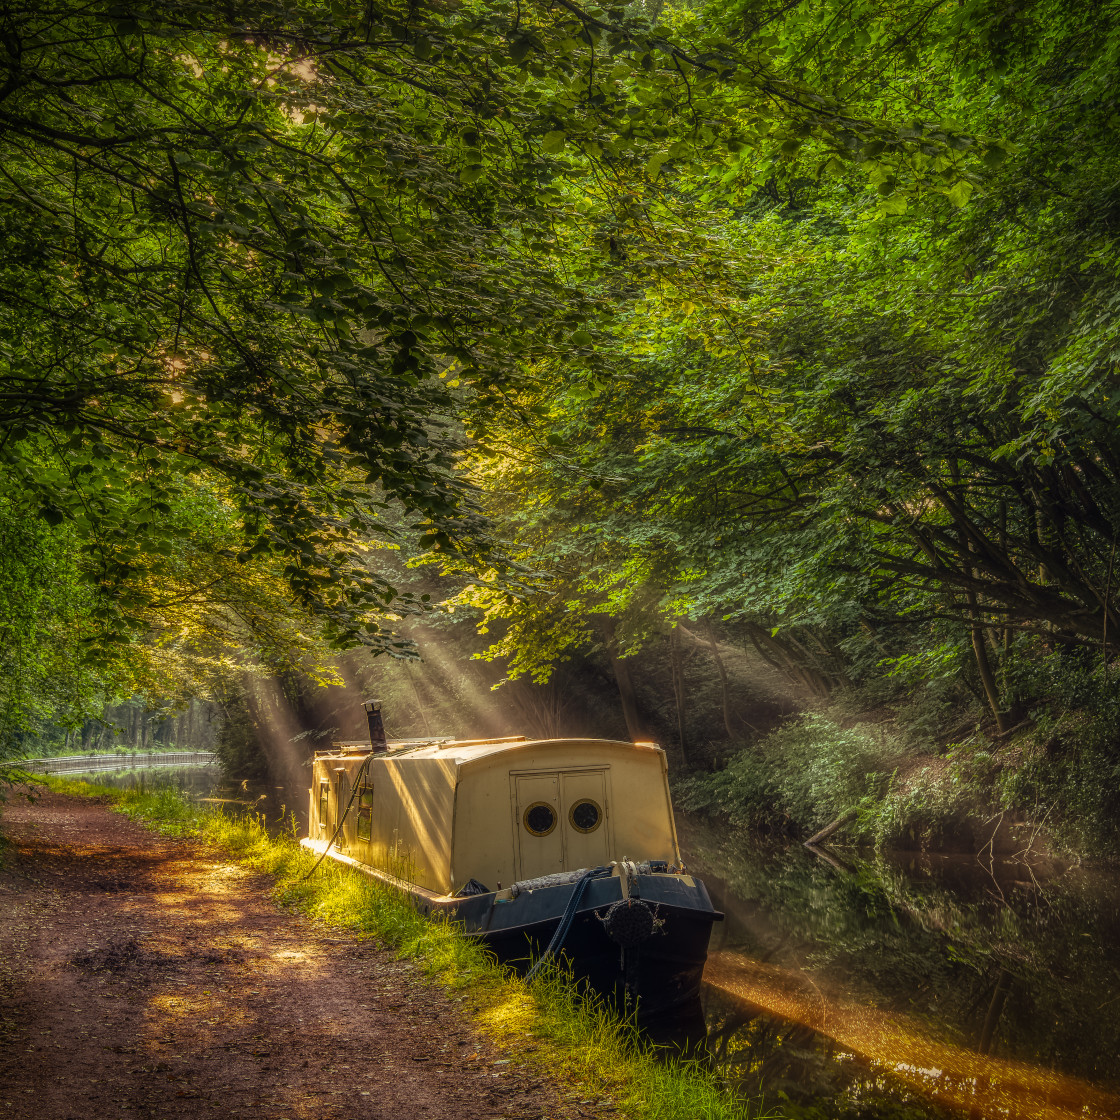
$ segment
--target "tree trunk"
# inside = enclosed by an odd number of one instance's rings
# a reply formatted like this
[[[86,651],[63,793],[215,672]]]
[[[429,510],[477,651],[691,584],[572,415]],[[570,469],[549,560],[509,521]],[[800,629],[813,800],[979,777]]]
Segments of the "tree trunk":
[[[619,693],[620,704],[628,733],[632,741],[641,741],[650,738],[641,717],[631,673],[629,660],[619,656],[619,649],[614,620],[608,616],[599,616],[596,620],[596,626],[610,661],[615,683]]]
[[[706,625],[708,643],[721,683],[722,714],[725,730],[729,739],[734,737],[731,721],[729,686],[728,677],[724,663],[718,649],[714,628],[709,620]]]
[[[999,503],[999,541],[1001,553],[1006,558],[1009,554],[1007,527],[1007,503],[1002,499]],[[1005,663],[1011,649],[1011,629],[1006,620],[1002,632],[1002,640]]]
[[[763,627],[748,621],[745,625],[747,634],[755,649],[764,659],[791,679],[822,699],[828,697],[832,686],[828,678],[809,665],[800,664],[788,648]],[[763,646],[774,652],[772,656],[767,653]]]
[[[996,983],[982,1029],[978,1048],[978,1052],[984,1056],[990,1053],[996,1028],[1011,987],[1011,974],[1001,967]]]
[[[628,732],[632,741],[639,741],[645,737],[639,713],[628,661],[618,656],[616,650],[613,646],[609,651],[612,667],[620,698],[621,705]]]
[[[828,824],[804,842],[805,847],[815,846],[830,836],[855,816],[858,811],[854,808],[850,808]]]
[[[1110,600],[1112,576],[1116,550],[1116,539],[1114,538],[1110,550],[1103,602],[1102,643],[1102,665],[1106,687],[1108,682],[1108,622],[1110,610]]]
[[[413,669],[412,661],[405,661],[406,675],[409,681],[425,730],[425,734],[430,737],[432,733],[428,710],[428,705],[424,701],[420,693]]]
[[[674,626],[669,635],[670,657],[677,721],[679,744],[686,765],[689,765],[689,752],[684,715],[685,685],[680,645],[680,634],[678,628]]]
[[[1006,715],[1002,712],[996,679],[991,668],[975,593],[968,592],[967,599],[973,619],[971,631],[972,645],[982,686],[996,721],[997,731],[1001,734],[1007,730]]]

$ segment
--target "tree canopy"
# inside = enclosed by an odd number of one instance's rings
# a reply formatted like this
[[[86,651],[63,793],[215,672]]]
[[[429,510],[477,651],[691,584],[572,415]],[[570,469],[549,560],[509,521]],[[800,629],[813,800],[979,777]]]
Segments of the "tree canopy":
[[[1002,726],[1010,701],[997,677],[1017,640],[1114,653],[1120,628],[1112,602],[1120,495],[1116,368],[1116,8],[1083,2],[896,3],[592,5],[447,0],[426,5],[253,0],[226,7],[191,2],[7,5],[0,20],[0,499],[10,532],[41,560],[6,568],[7,635],[45,634],[61,586],[79,624],[58,637],[60,656],[116,693],[139,687],[162,649],[183,652],[167,680],[223,662],[274,664],[309,657],[325,673],[331,646],[404,653],[392,616],[423,608],[394,557],[430,551],[476,583],[469,596],[501,630],[496,650],[536,675],[590,642],[623,654],[686,617],[739,625],[759,649],[822,689],[887,670],[970,674]]]
[[[702,264],[650,284],[612,319],[609,342],[616,374],[604,385],[562,370],[538,392],[546,429],[535,444],[512,432],[493,464],[495,509],[518,526],[524,557],[555,576],[536,598],[509,610],[497,595],[489,610],[515,622],[496,648],[530,672],[595,638],[594,615],[609,614],[636,629],[687,617],[738,620],[762,646],[825,688],[894,665],[916,673],[971,672],[1002,726],[1012,698],[1001,694],[994,665],[1019,639],[1114,654],[1119,633],[1113,600],[1118,509],[1116,382],[1117,223],[1115,106],[1110,77],[1119,43],[1114,9],[1072,4],[865,7],[838,3],[775,12],[766,29],[775,66],[831,99],[843,99],[853,119],[894,121],[914,113],[914,135],[946,129],[948,151],[971,150],[978,157],[961,165],[923,138],[913,150],[858,139],[843,162],[823,131],[766,150],[767,119],[751,116],[752,140],[722,168],[699,160],[670,170],[659,197],[689,218],[688,236],[703,240]]]

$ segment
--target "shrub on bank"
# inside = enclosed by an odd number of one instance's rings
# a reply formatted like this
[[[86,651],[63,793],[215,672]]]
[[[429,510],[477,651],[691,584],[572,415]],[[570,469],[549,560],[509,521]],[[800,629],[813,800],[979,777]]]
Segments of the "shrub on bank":
[[[733,759],[723,771],[691,777],[678,786],[677,803],[682,809],[726,816],[733,825],[761,833],[793,836],[803,839],[839,817],[847,816],[842,837],[882,847],[923,848],[978,846],[986,824],[1011,806],[1002,789],[1004,766],[988,752],[973,746],[954,748],[941,756],[917,751],[878,725],[860,724],[846,728],[818,711],[785,725]]]
[[[1009,689],[1015,706],[1033,725],[1016,740],[1014,757],[997,775],[1001,806],[1018,809],[1041,822],[1069,849],[1085,856],[1120,857],[1120,666],[1107,664],[1096,649],[1032,651],[1015,659],[1009,674]]]
[[[784,725],[732,759],[723,771],[695,775],[680,783],[676,795],[680,809],[724,814],[737,826],[763,832],[806,835],[861,804],[880,799],[889,786],[891,774],[903,753],[896,740],[872,727],[845,728],[815,711]]]
[[[733,825],[759,833],[806,837],[843,814],[852,814],[842,836],[880,847],[978,849],[986,844],[998,824],[1020,830],[1044,848],[1085,857],[1114,858],[1120,855],[1120,687],[1111,686],[1100,669],[1087,665],[1082,672],[1067,654],[1022,664],[1015,679],[1016,700],[1025,714],[1019,732],[994,742],[978,732],[939,753],[917,748],[869,723],[846,727],[818,711],[785,725],[731,759],[723,771],[691,776],[677,785],[678,807],[726,817]],[[1056,695],[1064,687],[1065,708],[1059,707]]]

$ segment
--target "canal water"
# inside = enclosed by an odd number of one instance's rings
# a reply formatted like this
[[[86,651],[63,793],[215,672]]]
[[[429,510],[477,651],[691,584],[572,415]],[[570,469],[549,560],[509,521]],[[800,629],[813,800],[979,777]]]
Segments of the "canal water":
[[[283,786],[276,786],[261,782],[237,781],[227,778],[218,766],[137,768],[73,775],[77,780],[87,776],[90,782],[123,789],[152,789],[163,786],[173,788],[199,802],[236,814],[247,812],[259,814],[272,832],[291,832],[293,816],[297,829],[306,834],[308,815],[308,795],[306,789],[293,794]]]
[[[1120,1120],[1120,872],[1053,864],[925,854],[857,855],[838,849],[819,857],[800,846],[763,845],[702,820],[678,818],[682,854],[690,871],[702,878],[725,920],[713,929],[703,997],[708,1053],[733,1091],[794,1120],[1073,1120]],[[92,780],[124,786],[166,784],[224,810],[257,812],[278,831],[292,811],[306,824],[306,792],[228,781],[213,767],[98,773]]]
[[[742,1094],[759,1096],[793,1116],[839,1118],[968,1117],[972,1120],[1120,1118],[1120,874],[1076,867],[909,853],[875,857],[828,851],[823,859],[800,847],[762,846],[701,821],[681,820],[679,825],[685,862],[705,883],[726,920],[714,928],[703,1000],[712,1058]]]
[[[161,787],[171,787],[192,798],[203,798],[212,796],[215,789],[220,788],[224,780],[221,769],[216,766],[188,766],[184,767],[145,767],[72,774],[75,780],[87,780],[91,783],[122,789],[153,789]]]

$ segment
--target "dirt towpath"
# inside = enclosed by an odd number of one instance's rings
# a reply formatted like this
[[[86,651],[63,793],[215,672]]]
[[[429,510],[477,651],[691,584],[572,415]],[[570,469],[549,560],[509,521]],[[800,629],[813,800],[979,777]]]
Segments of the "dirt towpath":
[[[422,983],[411,966],[366,943],[327,933],[311,921],[279,909],[268,897],[269,882],[185,841],[163,839],[96,802],[46,793],[35,804],[10,800],[0,821],[9,845],[0,855],[0,1119],[71,1120],[252,1117],[256,1120],[417,1120],[428,1117],[461,1120],[572,1118],[598,1111],[559,1098],[558,1090],[501,1061],[475,1033],[459,1002]]]

